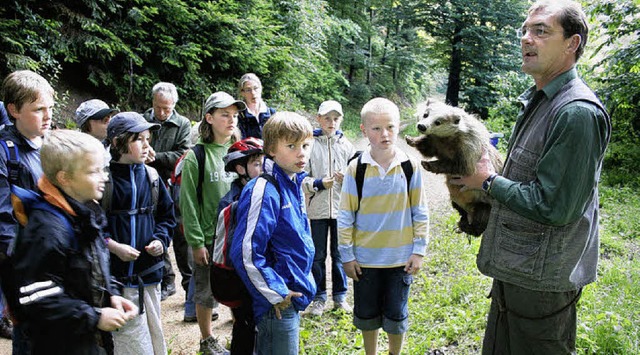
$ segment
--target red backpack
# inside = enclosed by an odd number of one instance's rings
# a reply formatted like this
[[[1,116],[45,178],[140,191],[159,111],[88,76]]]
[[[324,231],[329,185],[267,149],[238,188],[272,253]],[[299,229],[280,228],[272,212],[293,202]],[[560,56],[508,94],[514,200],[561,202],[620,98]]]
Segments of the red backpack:
[[[212,294],[218,302],[232,308],[239,307],[242,303],[242,299],[248,299],[249,295],[248,290],[236,272],[228,255],[234,235],[237,222],[236,217],[238,201],[234,201],[229,205],[222,209],[218,217],[215,235],[211,257],[210,282]],[[258,178],[263,178],[273,184],[279,192],[279,186],[276,180],[272,175],[263,174]]]
[[[181,182],[181,174],[183,169],[185,156],[189,153],[188,149],[176,162],[169,181],[169,192],[176,208],[176,212],[179,212],[179,201]],[[197,198],[199,204],[202,204],[202,186],[204,179],[204,171],[205,157],[204,146],[200,144],[196,144],[189,150],[193,150],[198,164],[198,181],[196,191]]]

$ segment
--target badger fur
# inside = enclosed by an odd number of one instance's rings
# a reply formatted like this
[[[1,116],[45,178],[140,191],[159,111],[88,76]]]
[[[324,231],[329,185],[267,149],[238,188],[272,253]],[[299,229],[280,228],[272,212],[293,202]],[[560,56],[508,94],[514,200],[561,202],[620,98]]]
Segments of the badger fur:
[[[489,132],[483,124],[472,115],[459,108],[450,106],[438,101],[428,100],[423,116],[416,126],[422,135],[418,137],[406,137],[407,144],[416,148],[425,158],[436,158],[436,160],[422,160],[422,165],[425,169],[434,173],[447,175],[447,185],[453,207],[458,211],[461,217],[458,223],[458,227],[461,231],[476,236],[480,235],[485,230],[488,220],[491,207],[491,197],[482,190],[472,190],[460,191],[461,186],[450,184],[448,179],[458,176],[466,176],[474,174],[476,169],[476,164],[480,159],[484,151],[488,152],[490,160],[497,172],[502,172],[503,162],[498,152],[490,143]]]

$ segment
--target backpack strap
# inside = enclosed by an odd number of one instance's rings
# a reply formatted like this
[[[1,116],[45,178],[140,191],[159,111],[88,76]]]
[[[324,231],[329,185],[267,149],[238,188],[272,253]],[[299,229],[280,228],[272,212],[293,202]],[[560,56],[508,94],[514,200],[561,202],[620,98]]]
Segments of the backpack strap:
[[[140,214],[151,212],[155,214],[157,211],[157,206],[159,198],[159,188],[160,178],[157,170],[149,166],[144,165],[147,174],[147,178],[151,187],[151,206],[128,210],[112,210],[113,188],[113,183],[109,167],[105,167],[109,175],[109,179],[105,182],[105,186],[102,199],[101,199],[100,204],[102,208],[107,215],[120,214],[127,214],[131,215]]]
[[[204,146],[201,144],[197,144],[192,147],[192,149],[195,155],[198,167],[198,180],[196,189],[196,193],[199,205],[203,205],[203,197],[202,188],[204,180],[205,160],[206,155],[204,150]]]
[[[20,164],[20,158],[18,148],[14,142],[10,140],[0,140],[0,144],[4,150],[7,158],[8,178],[11,185],[17,184],[19,180]]]
[[[159,198],[159,188],[160,178],[157,170],[145,164],[144,166],[146,169],[148,179],[151,187],[151,191],[152,203],[151,208],[154,214],[157,210],[157,206]]]
[[[403,171],[406,179],[407,188],[407,192],[410,200],[410,184],[413,174],[413,167],[410,160],[407,160],[403,162],[402,161],[401,166]]]
[[[14,198],[12,198],[12,203],[14,206],[14,210],[19,213],[22,217],[27,217],[28,212],[27,212],[24,204],[27,200],[29,205],[28,210],[35,210],[35,209],[49,212],[55,215],[63,224],[71,237],[70,241],[73,248],[76,250],[78,249],[78,241],[75,235],[75,230],[73,227],[69,216],[58,208],[45,201],[41,195],[34,191],[22,188],[16,185],[11,185],[11,192]],[[17,215],[17,219],[22,228],[26,225],[28,218],[21,218]]]
[[[361,154],[357,156],[357,160],[356,173],[355,177],[358,199],[358,206],[357,210],[361,209],[360,208],[360,202],[362,197],[364,180],[366,169],[366,165],[362,163],[362,156]],[[405,176],[407,188],[406,191],[410,199],[410,184],[413,174],[413,167],[410,160],[407,160],[401,163],[401,167]]]
[[[359,211],[360,207],[360,202],[362,197],[364,180],[366,169],[366,165],[362,163],[362,155],[359,155],[357,158],[356,173],[355,178],[357,191],[358,201],[358,207],[356,211]]]

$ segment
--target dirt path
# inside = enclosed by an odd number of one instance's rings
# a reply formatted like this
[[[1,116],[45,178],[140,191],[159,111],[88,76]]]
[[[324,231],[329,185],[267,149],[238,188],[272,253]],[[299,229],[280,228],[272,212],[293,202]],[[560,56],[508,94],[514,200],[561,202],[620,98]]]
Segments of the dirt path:
[[[200,331],[196,323],[183,323],[183,304],[185,297],[185,292],[178,286],[177,293],[162,303],[162,312],[163,328],[167,343],[172,355],[195,355],[199,348]],[[427,195],[429,202],[430,214],[450,213],[451,209],[449,201],[448,192],[444,183],[444,177],[432,174],[423,170],[426,178]],[[219,319],[212,324],[213,333],[223,344],[230,340],[231,328],[231,315],[228,308],[220,305],[217,310],[220,315]],[[398,138],[398,146],[416,159],[421,159],[420,154],[414,149],[408,146],[403,138]],[[11,354],[11,341],[4,339],[0,339],[0,354]],[[360,150],[366,149],[368,142],[364,139],[358,139],[353,145]],[[172,250],[169,252],[176,272],[178,271]],[[180,276],[177,276],[176,284],[180,285]],[[327,267],[329,273],[331,268]]]

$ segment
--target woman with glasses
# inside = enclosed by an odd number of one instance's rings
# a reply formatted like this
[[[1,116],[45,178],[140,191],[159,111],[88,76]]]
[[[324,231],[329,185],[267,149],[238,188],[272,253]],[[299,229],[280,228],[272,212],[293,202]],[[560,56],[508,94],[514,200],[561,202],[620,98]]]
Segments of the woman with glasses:
[[[262,87],[260,79],[254,73],[247,73],[242,76],[239,82],[239,92],[246,105],[246,109],[239,113],[238,122],[238,127],[240,130],[243,138],[253,137],[262,139],[262,128],[266,122],[276,111],[274,108],[268,107],[262,98]]]

